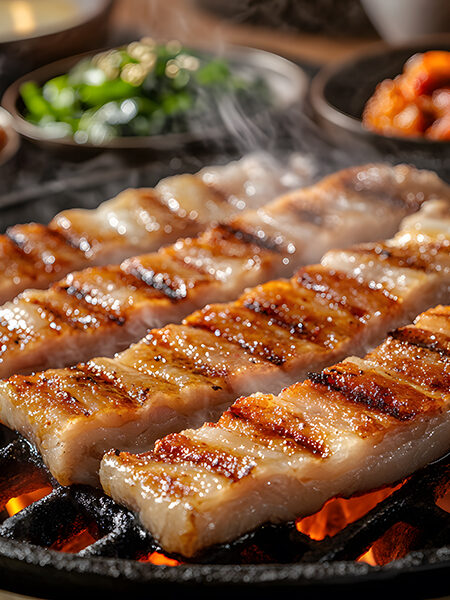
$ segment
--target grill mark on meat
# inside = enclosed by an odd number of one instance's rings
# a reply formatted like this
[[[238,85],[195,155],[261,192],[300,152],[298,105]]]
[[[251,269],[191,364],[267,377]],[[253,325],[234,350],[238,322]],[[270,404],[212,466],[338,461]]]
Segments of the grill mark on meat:
[[[87,233],[81,234],[76,227],[71,224],[69,227],[62,229],[55,223],[51,222],[49,225],[49,229],[53,231],[58,232],[63,236],[69,246],[79,250],[87,258],[92,250],[102,242],[90,236],[89,238]]]
[[[374,202],[386,204],[396,209],[401,209],[418,210],[423,202],[423,197],[420,199],[415,196],[413,198],[408,194],[402,196],[400,192],[396,193],[394,181],[391,186],[387,182],[383,182],[382,185],[376,183],[371,187],[367,187],[367,184],[356,178],[354,173],[350,170],[344,170],[341,177],[335,179],[334,183],[336,187],[341,189],[346,196],[350,191],[350,196],[353,194],[363,198],[369,204]]]
[[[18,243],[14,236],[11,236],[10,230],[6,230],[5,236],[9,241],[12,245],[14,251],[18,256],[20,261],[27,263],[33,263],[37,262],[36,257],[32,254],[25,251],[22,244]]]
[[[271,302],[245,300],[243,306],[256,314],[262,315],[269,319],[268,327],[273,323],[284,329],[294,336],[308,341],[323,347],[333,347],[342,339],[348,337],[352,331],[360,327],[360,323],[350,318],[344,324],[335,310],[330,306],[328,310],[318,314],[311,303],[303,303],[301,314],[297,319],[291,319],[290,308],[294,310],[296,305],[285,298],[281,297],[278,304]]]
[[[274,251],[262,247],[259,243],[255,244],[251,241],[233,233],[233,229],[225,225],[219,224],[207,230],[201,237],[197,238],[193,241],[193,247],[210,252],[212,256],[226,257],[242,259],[257,255],[260,256],[270,256],[274,254]],[[170,257],[175,258],[178,256],[175,251]]]
[[[312,306],[304,305],[303,307],[301,320],[294,321],[289,319],[289,315],[278,306],[261,302],[254,302],[246,301],[243,306],[256,314],[264,316],[269,320],[268,325],[274,324],[286,330],[289,334],[301,339],[303,339],[320,346],[325,347],[337,344],[339,333],[337,324],[334,322],[332,327],[328,324],[328,330],[332,332],[334,342],[328,343],[327,328],[324,322],[311,310]],[[348,322],[344,337],[348,336],[351,326],[356,323]],[[330,310],[328,317],[332,318],[333,311]],[[282,318],[285,313],[286,319]]]
[[[64,236],[64,232],[45,225],[37,224],[30,224],[26,225],[19,225],[11,227],[7,230],[6,235],[19,247],[27,254],[34,255],[39,252],[39,242],[44,241],[44,245],[51,239],[49,247],[59,261],[66,262],[58,253],[58,248],[67,250],[67,248],[74,250],[82,257],[84,254],[77,245],[73,244],[70,239]],[[38,234],[36,242],[36,232]],[[27,230],[32,227],[31,231]]]
[[[49,374],[42,373],[36,376],[28,376],[14,375],[9,380],[17,396],[27,401],[31,393],[31,403],[35,402],[39,402],[39,408],[38,415],[44,409],[46,405],[50,407],[55,404],[62,408],[63,410],[73,416],[83,415],[85,417],[89,417],[92,413],[74,396],[59,387],[58,381]],[[31,414],[36,414],[36,410],[31,409]]]
[[[75,397],[67,391],[59,388],[51,378],[44,378],[43,385],[41,388],[45,387],[45,393],[51,398],[52,396],[57,399],[58,403],[62,404],[66,410],[69,410],[72,414],[77,415],[79,414],[88,417],[93,413],[87,408]]]
[[[168,260],[169,265],[166,264],[162,269],[148,267],[139,264],[127,266],[127,271],[143,284],[160,292],[172,301],[175,302],[182,300],[187,297],[188,289],[203,284],[209,283],[214,280],[203,270],[190,266],[183,261],[171,256]],[[194,281],[189,281],[177,272],[177,263],[186,270],[198,275]],[[172,262],[172,268],[169,266]]]
[[[277,441],[281,441],[285,444],[298,446],[321,458],[326,458],[330,453],[324,441],[302,417],[297,416],[280,406],[270,402],[270,396],[260,396],[250,398],[240,398],[226,411],[217,424],[217,426],[232,429],[231,422],[234,418],[247,423],[266,439]]]
[[[450,341],[449,337],[443,334],[433,332],[416,327],[405,327],[391,332],[390,336],[394,339],[404,344],[415,346],[421,348],[440,354],[441,357],[450,358]]]
[[[52,317],[52,320],[60,325],[66,325],[74,329],[82,330],[86,328],[85,324],[81,323],[80,319],[69,317],[64,310],[58,310],[56,307],[41,299],[32,298],[29,302],[34,305],[39,307],[43,311]]]
[[[266,235],[261,238],[256,235],[252,233],[239,228],[235,226],[231,223],[232,224],[223,224],[222,228],[227,231],[238,239],[243,241],[247,243],[258,247],[263,250],[268,250],[277,253],[282,253],[282,249],[280,245]]]
[[[60,287],[61,291],[65,291],[68,295],[76,298],[81,303],[87,306],[89,311],[90,311],[96,316],[101,316],[102,320],[106,319],[113,322],[117,325],[123,326],[127,318],[123,315],[115,311],[110,310],[100,303],[96,302],[95,296],[92,296],[90,290],[84,290],[74,285]]]
[[[227,387],[224,379],[228,374],[227,370],[215,368],[209,363],[202,360],[201,351],[197,352],[197,355],[195,359],[187,356],[179,350],[178,353],[174,347],[174,339],[171,335],[171,331],[169,327],[164,327],[166,328],[151,330],[149,334],[141,341],[149,346],[154,345],[161,350],[160,354],[145,359],[149,362],[152,360],[158,362],[162,360],[172,365],[182,369],[188,374],[195,376],[197,378],[202,377],[205,381],[205,383],[210,384],[214,391],[222,390]]]
[[[291,335],[295,335],[301,337],[307,337],[312,338],[313,334],[307,331],[306,323],[307,319],[307,314],[302,320],[295,323],[283,319],[282,313],[279,305],[267,302],[245,300],[242,305],[250,311],[268,318],[270,322],[274,323],[279,326],[287,330]]]
[[[299,206],[296,202],[292,202],[286,205],[286,213],[290,214],[301,222],[305,222],[320,227],[325,227],[325,223],[326,219],[327,211],[324,207],[317,206],[315,209],[312,205],[307,208]]]
[[[221,254],[228,249],[230,251],[227,255],[240,257],[247,254],[252,253],[256,250],[262,251],[272,250],[261,246],[259,237],[256,244],[253,240],[253,236],[249,234],[242,235],[242,232],[237,228],[223,224],[218,224],[207,232],[211,238],[210,244],[212,249],[213,249],[220,245]],[[239,251],[239,253],[235,253],[236,247]]]
[[[160,461],[165,463],[174,464],[187,462],[191,465],[200,467],[223,476],[235,482],[250,474],[255,464],[251,458],[234,454],[228,450],[220,450],[198,440],[193,440],[182,434],[171,434],[156,442],[154,451],[152,452],[155,461]]]
[[[240,347],[251,355],[256,355],[260,358],[274,365],[281,366],[286,362],[286,358],[276,352],[265,340],[269,341],[274,337],[270,335],[270,327],[269,322],[265,328],[258,327],[258,341],[253,342],[244,338],[245,331],[240,329],[237,334],[219,322],[215,322],[212,317],[218,314],[207,307],[201,311],[193,314],[184,321],[189,326],[205,330],[232,343]],[[236,316],[239,320],[243,317],[236,310],[233,315],[233,310],[237,308],[224,305],[224,309],[227,309],[227,316],[231,319]],[[256,314],[249,310],[249,315]]]
[[[352,333],[362,326],[362,320],[356,317],[344,306],[329,299],[325,302],[321,300],[317,301],[317,296],[314,291],[298,286],[294,278],[288,281],[282,280],[267,284],[246,293],[241,304],[257,314],[263,315],[269,320],[268,327],[273,323],[287,330],[291,335],[325,348],[333,348],[344,339],[348,338]]]
[[[62,238],[68,246],[75,249],[80,252],[83,256],[87,256],[89,252],[95,244],[96,240],[88,239],[85,235],[81,235],[77,228],[70,223],[69,227],[60,227],[54,219],[48,224],[48,229]]]
[[[120,287],[124,287],[141,292],[145,293],[147,294],[151,292],[151,297],[153,298],[157,297],[162,298],[166,298],[166,295],[160,290],[156,290],[155,288],[151,288],[142,280],[134,274],[134,273],[124,269],[122,265],[114,273],[115,278],[117,278],[117,282],[120,283]],[[107,267],[102,267],[102,269],[109,268]],[[110,267],[113,269],[115,267]]]
[[[90,360],[86,363],[81,363],[72,368],[75,373],[74,378],[78,386],[83,386],[92,387],[95,392],[96,397],[101,398],[104,402],[105,406],[119,408],[134,408],[137,406],[142,406],[147,399],[150,391],[149,387],[143,388],[140,386],[125,386],[117,375],[115,370],[108,374],[100,365],[97,365]],[[174,386],[158,380],[161,389],[164,387],[172,393],[174,392]]]
[[[351,362],[347,361],[318,373],[309,374],[310,381],[319,388],[325,388],[339,393],[349,403],[361,404],[373,411],[390,416],[399,421],[411,420],[419,414],[423,414],[437,407],[437,402],[433,399],[407,384],[396,381],[376,371],[368,370],[363,371]]]
[[[103,324],[112,323],[119,325],[123,325],[126,319],[125,316],[119,315],[107,310],[100,304],[91,303],[87,298],[88,292],[84,293],[71,286],[63,287],[56,290],[62,294],[67,294],[67,298],[76,298],[78,302],[84,304],[88,309],[88,315],[82,314],[77,316],[75,310],[71,312],[70,308],[64,309],[64,300],[61,298],[61,308],[49,298],[40,297],[36,298],[32,297],[27,300],[29,302],[49,314],[56,323],[66,325],[76,330],[85,330],[91,326],[96,321]]]
[[[179,256],[175,253],[169,258],[176,264],[180,265],[183,269],[187,269],[199,275],[206,280],[206,277],[209,277],[209,281],[214,281],[214,278],[210,276],[205,269],[204,264],[201,264],[200,261],[196,260],[186,262],[184,256]],[[201,279],[198,281],[202,281]]]
[[[422,242],[419,244],[406,244],[402,246],[391,246],[381,243],[359,246],[354,249],[356,253],[365,255],[374,258],[382,264],[388,263],[392,267],[406,268],[429,272],[436,270],[436,266],[433,260],[438,256],[440,251],[447,249],[450,241],[428,243]],[[413,245],[413,251],[410,250]]]
[[[193,494],[192,488],[188,485],[184,485],[178,472],[173,478],[166,470],[162,469],[157,471],[148,471],[142,478],[142,482],[148,485],[153,489],[157,490],[163,497],[167,497],[182,498]],[[112,451],[116,456],[120,456],[123,460],[124,464],[131,465],[138,464],[144,466],[155,463],[155,456],[153,451],[144,452],[137,455],[130,452],[121,452],[117,449]]]
[[[320,297],[329,301],[336,302],[355,317],[361,320],[366,320],[368,316],[378,310],[384,314],[392,311],[398,300],[383,289],[375,289],[353,277],[341,272],[319,266],[302,267],[293,280],[301,287],[312,291]]]
[[[148,286],[163,293],[168,298],[172,301],[175,302],[179,301],[185,298],[187,294],[185,289],[183,293],[180,289],[180,285],[176,283],[173,279],[171,279],[169,274],[158,271],[153,271],[149,269],[141,270],[135,267],[128,271]]]
[[[5,234],[5,235],[0,236],[0,258],[4,276],[8,279],[14,280],[15,277],[23,277],[33,281],[37,279],[39,275],[39,271],[33,257],[29,256],[20,249],[14,241]]]
[[[426,393],[435,394],[448,394],[450,389],[450,360],[449,355],[442,354],[433,349],[419,345],[415,345],[389,337],[384,344],[368,355],[367,360],[384,370],[394,378],[400,378],[408,382],[413,386],[418,386],[425,389]]]
[[[193,222],[198,221],[200,215],[198,215],[194,218],[190,213],[182,217],[176,212],[178,211],[171,208],[170,204],[163,202],[157,189],[140,188],[138,196],[133,199],[137,205],[138,208],[145,210],[150,215],[158,215],[158,220],[161,215],[177,228],[183,228],[186,224],[186,220]],[[167,211],[171,211],[168,214]]]

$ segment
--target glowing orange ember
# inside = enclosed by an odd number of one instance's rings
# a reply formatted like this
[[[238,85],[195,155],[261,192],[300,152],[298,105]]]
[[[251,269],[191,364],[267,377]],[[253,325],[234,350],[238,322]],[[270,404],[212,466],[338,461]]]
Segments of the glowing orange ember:
[[[158,552],[153,552],[139,559],[139,562],[147,562],[158,565],[176,566],[182,564],[182,563],[174,559],[168,557],[162,553]]]
[[[73,534],[66,540],[59,540],[50,546],[50,548],[62,552],[75,554],[98,540],[98,536],[92,531],[92,527],[88,526]]]
[[[450,487],[443,496],[436,501],[437,506],[441,508],[443,510],[447,512],[450,512]]]
[[[377,565],[377,562],[375,558],[373,549],[371,547],[369,550],[362,555],[357,559],[357,562],[364,562],[370,565],[375,566]]]
[[[12,516],[34,502],[44,497],[49,494],[52,490],[51,486],[47,486],[19,496],[12,498],[6,503],[5,508],[9,515]]]
[[[297,530],[307,535],[312,539],[317,540],[321,540],[328,536],[332,537],[351,523],[362,517],[379,503],[401,487],[402,483],[396,486],[384,488],[361,496],[353,497],[348,499],[336,498],[329,500],[320,511],[310,516],[297,520],[296,525]]]

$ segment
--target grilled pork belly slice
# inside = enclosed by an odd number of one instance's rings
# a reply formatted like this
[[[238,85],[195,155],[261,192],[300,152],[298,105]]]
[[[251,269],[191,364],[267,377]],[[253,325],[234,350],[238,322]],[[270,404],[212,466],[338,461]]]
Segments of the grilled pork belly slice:
[[[75,209],[63,211],[54,218],[48,226],[33,223],[10,228],[5,235],[0,236],[0,304],[11,299],[26,288],[45,288],[71,271],[90,266],[119,262],[135,254],[157,250],[161,245],[174,242],[178,237],[194,235],[211,223],[224,220],[246,208],[253,208],[264,204],[284,191],[303,185],[309,178],[307,167],[292,159],[286,167],[281,167],[264,155],[251,155],[228,165],[204,169],[195,175],[181,175],[164,179],[153,189],[129,189],[101,205],[96,210]],[[437,192],[439,180],[431,177],[430,182]]]
[[[190,315],[182,324],[152,330],[142,341],[112,359],[93,359],[69,369],[51,370],[32,376],[14,376],[0,383],[0,420],[35,443],[53,474],[62,484],[97,482],[97,468],[103,453],[113,447],[130,451],[148,450],[158,436],[213,419],[238,396],[256,392],[273,393],[305,376],[309,370],[325,367],[351,353],[362,354],[385,336],[387,332],[431,305],[450,300],[449,234],[450,203],[435,201],[434,210],[441,225],[440,231],[417,227],[419,216],[412,229],[403,229],[392,241],[357,246],[350,250],[328,252],[320,265],[303,268],[292,279],[274,281],[249,290],[237,302],[209,306]],[[426,219],[432,219],[433,208],[427,206]]]
[[[190,556],[209,545],[229,541],[265,522],[281,522],[314,513],[329,499],[337,495],[346,497],[397,481],[450,450],[450,306],[439,306],[418,317],[414,325],[398,329],[380,346],[363,359],[352,357],[284,390],[277,396],[260,394],[238,399],[216,424],[208,423],[198,429],[172,434],[158,441],[153,451],[139,455],[111,451],[103,459],[100,471],[101,483],[107,493],[139,514],[141,521],[168,551]]]
[[[188,238],[158,252],[128,259],[119,266],[91,268],[71,274],[46,291],[34,290],[25,291],[15,300],[0,307],[0,377],[7,377],[13,373],[30,372],[43,368],[68,366],[97,355],[110,356],[142,338],[149,329],[171,322],[179,322],[186,314],[210,301],[229,300],[239,295],[245,288],[280,274],[284,269],[282,252],[268,249],[221,226],[216,226],[195,239]],[[302,255],[290,256],[294,268],[302,263]]]
[[[422,199],[406,193],[402,183],[392,187],[392,177],[415,180],[408,167],[385,168],[390,175],[361,188],[361,181],[372,181],[373,173],[379,176],[380,168],[369,165],[341,171],[308,188],[287,194],[258,211],[252,210],[243,212],[228,223],[211,229],[198,238],[181,240],[159,252],[126,260],[121,266],[94,268],[70,275],[46,292],[28,291],[0,308],[0,377],[52,367],[65,367],[98,355],[111,356],[139,340],[148,329],[179,321],[190,312],[209,303],[234,299],[247,287],[256,285],[272,277],[289,275],[301,265],[317,261],[330,248],[394,233],[403,217],[418,208]],[[183,194],[175,188],[184,185],[187,175],[160,183],[161,196],[169,203]],[[186,190],[190,190],[189,210],[200,212],[200,203],[207,203],[201,194],[194,194],[195,186],[185,185]]]

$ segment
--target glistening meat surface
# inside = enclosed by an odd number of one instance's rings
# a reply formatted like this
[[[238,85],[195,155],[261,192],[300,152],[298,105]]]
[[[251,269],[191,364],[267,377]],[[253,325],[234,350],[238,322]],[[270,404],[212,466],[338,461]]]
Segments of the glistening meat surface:
[[[14,376],[0,383],[0,420],[35,443],[54,476],[63,484],[97,482],[99,462],[103,453],[113,447],[131,451],[147,450],[158,437],[188,427],[194,427],[217,416],[238,396],[256,392],[272,393],[306,376],[307,372],[331,364],[349,354],[363,353],[383,338],[389,330],[406,322],[423,310],[438,303],[450,301],[450,207],[448,201],[433,201],[425,204],[419,212],[407,218],[401,231],[391,240],[328,252],[320,264],[302,269],[290,280],[276,280],[249,290],[237,302],[207,306],[186,318],[182,324],[152,330],[142,341],[112,359],[96,358],[69,369],[51,370],[31,376]]]
[[[45,288],[70,272],[88,266],[117,263],[134,254],[154,251],[164,244],[172,243],[180,236],[195,235],[211,223],[227,219],[245,209],[261,206],[283,191],[303,184],[308,178],[304,168],[294,160],[284,169],[264,155],[250,155],[224,166],[207,167],[195,175],[178,175],[164,179],[154,188],[128,189],[93,210],[72,209],[61,212],[47,225],[32,223],[9,228],[5,235],[0,235],[0,303],[6,302],[27,288]],[[441,181],[428,175],[431,186],[436,194],[443,190]]]
[[[278,396],[259,394],[237,400],[221,417],[217,424],[207,423],[200,428],[170,435],[158,441],[153,451],[140,455],[110,452],[103,459],[100,474],[102,484],[106,492],[138,513],[142,522],[168,551],[190,556],[212,544],[226,542],[268,521],[277,523],[314,513],[329,499],[338,495],[348,496],[397,481],[450,450],[450,306],[439,306],[421,315],[414,324],[397,330],[381,345],[363,359],[352,357],[311,376],[308,380],[284,389]]]
[[[197,238],[187,238],[157,252],[128,259],[120,265],[91,268],[71,274],[45,291],[29,290],[0,307],[0,377],[44,369],[69,366],[96,356],[112,356],[142,338],[148,329],[178,322],[190,312],[211,302],[222,302],[237,298],[246,287],[254,286],[273,278],[291,274],[302,265],[316,262],[331,248],[394,235],[402,218],[418,209],[433,193],[419,191],[418,182],[436,181],[434,175],[402,165],[395,167],[369,164],[340,171],[312,186],[285,195],[261,209],[244,211],[226,224],[212,227]]]

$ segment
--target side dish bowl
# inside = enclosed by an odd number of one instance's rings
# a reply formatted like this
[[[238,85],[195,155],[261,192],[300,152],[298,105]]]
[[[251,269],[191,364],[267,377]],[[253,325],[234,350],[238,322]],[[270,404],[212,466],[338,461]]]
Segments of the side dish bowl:
[[[50,138],[44,130],[26,120],[23,112],[24,108],[20,95],[20,87],[24,82],[33,81],[40,85],[51,78],[66,72],[81,59],[88,57],[95,53],[87,53],[58,61],[40,68],[20,78],[7,89],[1,103],[12,114],[15,129],[27,139],[51,150],[80,153],[90,152],[107,149],[112,150],[133,150],[172,151],[187,145],[225,137],[227,133],[226,127],[219,125],[205,130],[147,136],[119,137],[110,140],[103,144],[77,143],[72,137]],[[272,101],[270,106],[253,115],[243,115],[244,120],[255,124],[262,123],[266,119],[281,113],[295,105],[301,105],[307,91],[308,79],[300,67],[281,57],[265,51],[236,46],[225,49],[223,56],[238,73],[255,73],[265,81],[271,93]],[[239,128],[240,123],[231,123],[228,129]]]
[[[332,141],[338,145],[353,148],[357,146],[416,164],[427,168],[450,169],[450,141],[435,141],[424,138],[412,138],[387,136],[368,131],[362,124],[362,115],[366,102],[373,94],[377,85],[386,78],[393,78],[402,72],[403,65],[413,54],[430,50],[443,50],[450,51],[450,35],[439,35],[425,39],[419,43],[397,46],[388,46],[383,43],[378,45],[370,52],[324,68],[313,80],[311,88],[311,101],[316,119]]]
[[[22,33],[16,33],[0,36],[0,54],[6,58],[4,67],[9,71],[21,74],[30,69],[57,59],[94,48],[105,41],[109,23],[109,17],[115,0],[72,0],[76,8],[76,14],[67,19],[48,27],[37,27],[30,32]]]

